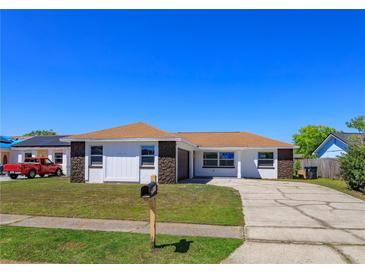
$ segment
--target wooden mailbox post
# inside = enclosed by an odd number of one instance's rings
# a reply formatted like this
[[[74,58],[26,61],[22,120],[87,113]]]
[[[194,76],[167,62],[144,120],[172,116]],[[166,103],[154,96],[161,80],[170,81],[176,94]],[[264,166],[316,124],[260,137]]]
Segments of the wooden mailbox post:
[[[156,176],[154,175],[152,176],[151,177],[151,183],[148,184],[141,187],[141,197],[146,200],[147,200],[149,205],[150,218],[150,243],[152,251],[155,247],[156,239],[156,198],[158,187],[157,183],[156,182]]]
[[[155,249],[156,237],[156,197],[151,197],[153,198],[149,199],[150,215],[150,240],[152,250],[154,247]]]

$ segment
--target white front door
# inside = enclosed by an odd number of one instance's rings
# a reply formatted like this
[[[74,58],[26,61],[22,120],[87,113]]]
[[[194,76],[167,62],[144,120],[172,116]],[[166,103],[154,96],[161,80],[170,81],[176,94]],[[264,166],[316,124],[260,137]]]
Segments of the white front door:
[[[108,144],[104,145],[105,167],[105,176],[104,181],[109,181],[132,182],[139,182],[139,163],[140,147],[138,144],[130,143],[115,143],[113,144]]]

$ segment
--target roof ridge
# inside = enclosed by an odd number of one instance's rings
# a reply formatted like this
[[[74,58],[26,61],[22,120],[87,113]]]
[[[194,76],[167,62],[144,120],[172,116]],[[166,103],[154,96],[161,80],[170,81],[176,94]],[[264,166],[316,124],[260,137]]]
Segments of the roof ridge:
[[[346,132],[340,131],[331,132],[334,134],[338,133],[343,134],[363,134],[365,133],[353,132]]]
[[[131,123],[94,131],[78,134],[67,136],[73,138],[98,138],[94,136],[99,136],[105,134],[109,135],[114,135],[114,138],[143,138],[138,136],[142,133],[142,136],[145,136],[144,132],[150,132],[151,136],[166,137],[173,137],[173,134],[169,132],[156,127],[145,122],[135,122]],[[128,130],[133,134],[127,134]],[[129,137],[126,135],[130,135]]]

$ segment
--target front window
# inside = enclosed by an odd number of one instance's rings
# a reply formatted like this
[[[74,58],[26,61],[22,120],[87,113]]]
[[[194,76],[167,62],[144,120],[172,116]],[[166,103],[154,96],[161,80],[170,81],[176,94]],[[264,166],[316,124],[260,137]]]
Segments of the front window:
[[[259,152],[258,155],[258,167],[261,168],[273,167],[274,163],[274,153],[272,152]]]
[[[230,167],[234,167],[234,153],[232,152],[204,152],[203,155],[203,166],[206,167],[226,167],[226,168]]]
[[[155,147],[153,146],[142,146],[141,149],[141,165],[144,166],[152,166],[154,165],[155,153]]]
[[[91,156],[90,158],[91,166],[102,166],[103,164],[103,146],[91,146]]]
[[[216,152],[204,152],[203,159],[203,166],[206,167],[217,167],[218,165],[218,153]]]
[[[62,164],[63,162],[63,154],[62,152],[60,153],[55,153],[54,156],[55,156],[54,159],[55,163],[58,164]]]
[[[27,158],[31,158],[32,157],[32,153],[26,152],[24,155],[25,160]]]
[[[220,152],[219,155],[219,166],[224,167],[234,167],[234,153],[232,152]]]

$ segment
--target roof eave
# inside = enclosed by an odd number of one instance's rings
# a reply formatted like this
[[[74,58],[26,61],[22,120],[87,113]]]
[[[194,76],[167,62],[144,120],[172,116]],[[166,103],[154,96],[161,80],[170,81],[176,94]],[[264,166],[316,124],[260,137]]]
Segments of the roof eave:
[[[244,146],[246,147],[235,147],[223,146],[207,147],[199,146],[198,148],[201,150],[240,150],[259,149],[293,149],[300,148],[297,146],[264,146],[250,147]]]
[[[34,145],[18,146],[13,146],[10,148],[45,148],[49,147],[53,148],[60,147],[70,147],[70,144],[65,144],[63,145]]]

